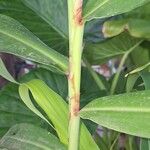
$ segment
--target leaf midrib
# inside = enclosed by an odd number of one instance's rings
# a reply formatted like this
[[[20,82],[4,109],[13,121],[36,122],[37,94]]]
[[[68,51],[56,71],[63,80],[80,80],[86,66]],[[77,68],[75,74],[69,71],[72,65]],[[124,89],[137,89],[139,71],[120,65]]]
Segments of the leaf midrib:
[[[131,108],[123,107],[110,107],[98,108],[94,107],[96,108],[92,107],[94,108],[85,108],[80,111],[80,113],[89,112],[99,111],[102,112],[100,111],[114,112],[135,112],[139,113],[137,112],[146,113],[150,113],[150,108],[145,108],[141,107],[143,108],[129,107]]]

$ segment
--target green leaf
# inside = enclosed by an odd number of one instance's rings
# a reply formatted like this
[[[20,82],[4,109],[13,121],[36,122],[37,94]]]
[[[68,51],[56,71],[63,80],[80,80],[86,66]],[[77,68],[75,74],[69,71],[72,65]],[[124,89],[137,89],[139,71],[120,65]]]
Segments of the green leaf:
[[[38,116],[44,120],[52,127],[53,127],[50,122],[46,119],[44,115],[42,115],[42,114],[34,105],[29,95],[29,92],[27,87],[22,85],[21,86],[20,84],[19,89],[20,96],[22,100],[30,110],[36,114]]]
[[[19,96],[18,91],[18,85],[14,84],[11,83],[6,86],[0,92],[0,138],[5,133],[7,132],[9,128],[18,123],[31,123],[40,126],[46,125],[47,126],[45,122],[38,117],[25,106],[22,102]]]
[[[46,0],[42,1],[38,1],[43,3],[43,4],[40,9],[38,9],[40,6],[38,4],[33,7],[37,6],[36,11],[34,8],[35,12],[33,11],[24,4],[25,2],[26,1],[16,0],[12,0],[14,1],[8,0],[0,0],[0,13],[11,17],[18,21],[28,29],[34,34],[38,37],[46,44],[53,49],[57,50],[59,53],[63,54],[68,55],[68,37],[67,39],[62,35],[55,30],[55,22],[53,23],[55,20],[58,21],[60,26],[64,25],[62,30],[65,32],[67,32],[63,30],[66,30],[67,27],[66,22],[67,15],[64,15],[67,10],[61,8],[61,3],[59,3],[60,8],[58,8],[58,3],[56,2],[52,4],[54,5],[47,4]],[[57,7],[59,10],[59,12],[53,11],[55,9],[50,9],[48,8],[52,6]],[[50,17],[43,17],[43,15],[47,15],[47,11],[49,12],[48,16]],[[52,11],[55,12],[53,15],[49,13]],[[31,1],[27,3],[32,3],[29,5],[32,5],[33,1]],[[41,15],[41,10],[42,12],[46,11],[45,13]],[[59,17],[60,21],[56,20],[57,17],[57,20]],[[59,30],[61,31],[58,26],[57,30]],[[56,19],[54,20],[53,20],[53,16]],[[48,22],[51,21],[51,24]],[[67,33],[64,34],[67,35]],[[59,22],[62,21],[61,23]],[[60,14],[60,18],[59,16]]]
[[[20,95],[23,100],[25,103],[32,111],[45,120],[45,117],[36,109],[31,100],[29,96],[29,90],[30,90],[36,102],[44,111],[48,117],[52,122],[55,127],[59,137],[63,143],[67,144],[67,130],[59,123],[67,125],[69,120],[64,117],[68,115],[67,112],[67,106],[65,105],[65,101],[57,94],[47,86],[46,85],[43,81],[35,79],[31,81],[20,85],[19,90]],[[64,112],[64,116],[61,116],[61,113]]]
[[[47,86],[43,81],[35,79],[29,82],[22,84],[21,84],[20,88],[25,87],[29,88],[32,94],[34,99],[38,105],[42,108],[48,117],[52,122],[55,127],[55,128],[60,139],[64,144],[67,144],[68,142],[68,112],[69,114],[68,108],[65,101],[56,93]],[[82,150],[87,149],[87,144],[89,148],[89,150],[92,148],[96,150],[98,150],[98,148],[94,141],[93,140],[90,134],[87,130],[83,123],[82,125],[81,123],[81,130],[80,143],[80,147]],[[23,90],[20,94],[22,98],[22,96]]]
[[[0,52],[10,53],[21,57],[27,59],[37,62],[42,64],[52,66],[50,65],[56,66],[62,71],[66,72],[68,67],[67,64],[68,64],[67,59],[67,58],[50,48],[46,45],[21,24],[15,20],[9,17],[4,15],[0,15],[0,21],[1,19],[0,26]]]
[[[83,17],[86,21],[96,18],[104,18],[120,14],[130,11],[135,8],[145,4],[146,3],[150,2],[149,0],[139,0],[141,1],[133,0],[125,0],[127,1],[121,0],[92,0],[94,1],[89,0],[85,0],[84,5],[83,13]]]
[[[117,131],[142,137],[150,138],[150,100],[149,102],[150,96],[150,91],[148,90],[146,91],[136,92],[134,93],[122,94],[114,96],[110,96],[97,99],[93,101],[83,108],[80,112],[81,117],[84,119],[88,119],[93,121],[103,126]]]
[[[98,64],[103,63],[112,58],[115,57],[125,54],[128,51],[140,42],[140,39],[136,39],[126,34],[122,34],[120,35],[108,40],[94,44],[95,43],[89,43],[85,45],[84,54],[84,55],[88,60],[91,64]],[[138,46],[137,50],[139,48]]]
[[[80,139],[79,150],[92,150],[90,149],[95,150],[100,150],[96,143],[95,142],[93,138],[89,132],[86,127],[83,123],[81,123],[80,128],[80,137],[79,141]]]
[[[49,132],[41,128],[28,124],[20,124],[13,126],[7,133],[0,141],[0,149],[7,149],[24,150],[59,150],[67,150],[67,148],[61,143],[60,142],[56,137]]]
[[[55,92],[65,99],[67,99],[68,95],[68,86],[67,77],[64,75],[58,74],[42,68],[38,68],[31,70],[28,74],[24,75],[19,81],[22,83],[25,83],[30,81],[34,79],[39,79],[43,81]]]
[[[54,2],[54,0],[46,0],[40,1],[42,0],[31,0],[33,1],[27,0],[22,0],[23,3],[30,8],[38,15],[44,20],[51,26],[63,37],[67,39],[68,39],[68,30],[67,13],[67,1],[65,0],[58,0]],[[55,11],[58,10],[60,11]]]

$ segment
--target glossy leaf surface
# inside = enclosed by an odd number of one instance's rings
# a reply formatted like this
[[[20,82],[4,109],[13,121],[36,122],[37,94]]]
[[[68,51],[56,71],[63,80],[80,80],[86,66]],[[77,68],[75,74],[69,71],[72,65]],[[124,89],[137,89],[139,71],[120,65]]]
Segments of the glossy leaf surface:
[[[20,23],[13,19],[9,17],[4,15],[0,15],[0,21],[1,19],[0,26],[0,52],[4,52],[13,54],[21,57],[27,59],[32,60],[39,63],[46,65],[52,65],[57,66],[60,70],[65,71],[67,70],[67,58],[50,48],[46,45],[38,38],[22,25]]]
[[[150,138],[150,91],[148,90],[146,91],[137,92],[124,94],[114,96],[110,96],[97,99],[93,101],[86,106],[81,110],[80,114],[82,118],[91,120],[105,127],[118,131],[138,136]]]
[[[67,138],[67,131],[61,124],[60,126],[60,121],[63,125],[67,125],[68,121],[67,123],[68,119],[64,117],[67,116],[67,106],[65,105],[65,101],[57,94],[49,88],[42,81],[38,80],[35,79],[27,83],[21,84],[19,88],[19,92],[21,97],[27,106],[35,113],[42,118],[46,119],[35,107],[31,100],[30,100],[28,88],[30,90],[36,102],[44,111],[48,117],[53,123],[55,127],[59,137],[63,143],[67,144],[66,136]],[[64,116],[60,116],[62,112],[64,112]]]
[[[24,0],[12,0],[14,1],[6,0],[1,0],[0,3],[0,13],[11,17],[18,21],[44,42],[46,44],[53,49],[57,50],[59,53],[67,55],[68,51],[68,37],[66,40],[67,33],[65,33],[65,36],[61,35],[61,33],[66,32],[63,30],[62,32],[58,32],[58,30],[62,31],[61,30],[58,26],[57,31],[55,28],[57,27],[53,21],[52,17],[54,17],[64,20],[60,23],[59,21],[59,25],[64,27],[65,31],[67,27],[66,24],[66,15],[63,14],[66,13],[67,13],[65,9],[62,10],[61,3],[53,3],[53,6],[49,4],[47,4],[47,0],[45,0],[39,1],[39,3],[42,3],[42,6],[38,5],[38,4],[38,1],[28,1],[28,4],[29,2],[31,6],[30,7],[26,4]],[[56,11],[54,14],[50,14],[53,12],[53,9],[49,10],[49,6],[50,8],[51,6],[58,7],[59,11],[56,17]],[[35,4],[36,11],[34,11],[35,9],[31,8],[32,4],[36,3]],[[49,11],[49,17],[44,17],[47,16],[47,11]],[[41,11],[43,12],[41,16]],[[58,19],[56,23],[58,24]],[[59,5],[60,7],[57,6]],[[47,20],[48,18],[48,22]],[[50,20],[50,24],[49,22]]]

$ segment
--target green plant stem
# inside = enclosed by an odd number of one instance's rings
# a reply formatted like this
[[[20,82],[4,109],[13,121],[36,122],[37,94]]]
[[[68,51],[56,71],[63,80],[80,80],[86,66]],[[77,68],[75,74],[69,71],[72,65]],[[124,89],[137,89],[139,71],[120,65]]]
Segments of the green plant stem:
[[[80,90],[81,62],[82,51],[83,45],[82,47],[83,41],[84,24],[82,21],[82,1],[80,0],[68,0],[68,7],[69,27],[69,66],[68,85],[68,89],[70,113],[69,123],[69,145],[68,149],[71,150],[78,150],[79,140],[80,120],[79,114],[78,114],[80,107]]]
[[[118,68],[117,71],[117,72],[113,80],[112,85],[110,90],[110,94],[113,95],[115,91],[118,81],[122,68],[125,62],[128,57],[129,54],[137,47],[144,41],[142,40],[140,41],[127,51],[123,56],[120,63]]]
[[[106,88],[102,81],[99,77],[97,73],[94,71],[89,63],[86,59],[87,58],[83,57],[83,60],[87,68],[95,81],[100,90],[106,90]]]

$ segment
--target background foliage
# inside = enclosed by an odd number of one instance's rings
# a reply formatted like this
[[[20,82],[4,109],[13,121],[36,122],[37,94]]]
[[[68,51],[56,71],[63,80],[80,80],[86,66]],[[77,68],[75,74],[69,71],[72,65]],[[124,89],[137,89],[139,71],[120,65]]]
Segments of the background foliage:
[[[149,75],[150,49],[150,0],[128,0],[124,1],[120,0],[92,0],[84,0],[83,11],[83,18],[85,22],[83,57],[82,62],[81,93],[81,106],[80,115],[82,119],[80,141],[80,150],[103,150],[123,148],[130,150],[135,149],[146,150],[150,150],[150,143],[148,138],[150,138],[150,100],[149,84],[150,80]],[[54,2],[53,0],[0,0],[0,48],[1,56],[7,57],[7,53],[20,57],[18,58],[11,57],[15,62],[13,67],[11,66],[15,73],[13,74],[14,80],[6,69],[4,65],[5,60],[0,62],[0,75],[14,83],[7,83],[0,91],[0,149],[5,149],[26,150],[30,149],[37,150],[65,150],[68,144],[68,84],[67,80],[68,70],[68,54],[69,49],[68,44],[69,40],[68,31],[67,4],[67,0],[58,0]],[[91,67],[100,66],[102,70],[110,72],[108,77],[105,73],[100,74]],[[10,70],[9,62],[7,69]]]

